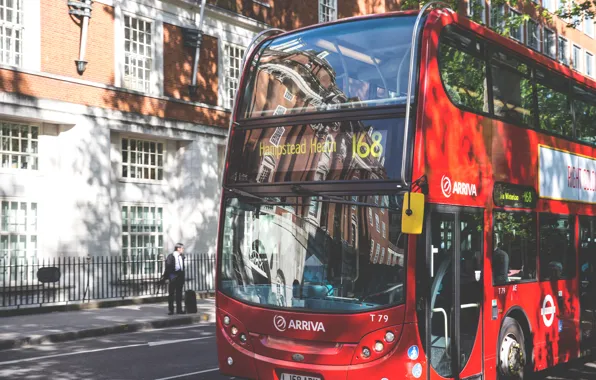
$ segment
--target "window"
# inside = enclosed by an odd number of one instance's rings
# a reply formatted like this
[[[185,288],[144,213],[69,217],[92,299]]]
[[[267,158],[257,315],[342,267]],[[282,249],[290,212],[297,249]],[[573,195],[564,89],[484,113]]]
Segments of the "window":
[[[0,122],[0,146],[1,168],[38,170],[38,141],[39,127],[22,124],[4,122]]]
[[[35,271],[31,270],[31,265],[36,265],[37,247],[37,211],[38,213],[37,203],[18,201],[1,200],[0,203],[0,268],[4,269],[0,274],[0,283],[11,281],[21,281],[24,283],[34,280]]]
[[[533,100],[533,88],[530,76],[530,68],[524,63],[512,56],[501,52],[497,52],[492,55],[491,64],[494,110],[495,115],[515,123],[530,125],[534,125]]]
[[[317,218],[318,216],[319,202],[317,197],[315,196],[316,197],[311,197],[310,201],[309,212],[309,216],[313,218]]]
[[[332,21],[337,19],[337,0],[319,0],[319,22],[327,22]]]
[[[556,0],[543,0],[543,7],[551,13],[554,13],[556,10]]]
[[[243,47],[227,43],[224,43],[224,88],[225,92],[224,99],[224,108],[232,109],[238,86],[240,80],[242,60],[245,53],[245,48]]]
[[[284,93],[284,98],[289,101],[293,101],[294,100],[294,96],[287,88]]]
[[[564,38],[560,36],[559,37],[559,43],[558,48],[559,46],[558,53],[559,51],[558,58],[558,59],[561,63],[565,65],[569,65],[569,60],[568,55],[569,51],[568,46],[568,41]]]
[[[378,263],[380,251],[380,244],[378,243],[377,242],[375,254],[373,261],[374,264]]]
[[[576,138],[585,143],[596,144],[596,127],[594,124],[594,120],[596,120],[596,96],[592,92],[578,86],[574,86],[573,90],[574,92],[574,104],[576,128]]]
[[[493,219],[493,252],[492,261],[493,285],[501,285],[505,283],[536,279],[536,263],[537,259],[536,244],[536,221],[535,214],[531,213],[495,211]]]
[[[134,275],[157,276],[161,275],[162,267],[160,255],[163,251],[163,208],[155,206],[125,205],[122,208],[122,244],[123,274],[126,276]]]
[[[382,225],[382,237],[385,238],[386,238],[386,224],[383,220]]]
[[[380,232],[380,220],[379,215],[375,213],[375,218],[376,228],[377,232]]]
[[[585,73],[587,76],[594,77],[594,55],[588,52],[585,52]]]
[[[284,107],[280,105],[279,104],[273,114],[274,115],[284,115],[286,113],[287,109]]]
[[[585,15],[584,22],[584,33],[589,36],[589,37],[594,38],[594,19],[590,17],[586,16]]]
[[[538,82],[536,85],[537,91],[539,123],[540,129],[572,138],[572,129],[573,123],[567,96],[566,91],[568,84],[564,78],[557,76],[553,73],[540,70],[536,70],[536,75]]]
[[[370,255],[372,261],[374,250],[375,244],[374,240],[371,239],[371,248]]]
[[[272,145],[278,146],[283,135],[285,131],[285,127],[277,127],[275,130],[274,134],[271,136],[270,141]]]
[[[581,71],[581,49],[578,45],[573,45],[572,65],[573,68],[578,71]]]
[[[480,23],[485,23],[485,0],[468,0],[468,6],[467,10],[468,12],[468,16],[473,20]]]
[[[137,18],[128,15],[124,15],[125,60],[124,69],[124,86],[130,89],[145,92],[149,92],[150,88],[153,59],[152,28],[153,26],[152,22]]]
[[[504,22],[505,18],[505,6],[502,4],[491,4],[490,10],[491,14],[490,27],[494,30],[499,33],[503,33],[505,24]]]
[[[485,63],[482,59],[483,43],[467,33],[458,31],[454,32],[449,26],[443,33],[439,49],[439,65],[442,79],[447,93],[449,97],[454,104],[466,107],[478,112],[489,112],[485,84]]]
[[[384,264],[385,253],[386,251],[385,247],[382,247],[381,250],[381,254],[379,262],[382,264]]]
[[[556,37],[555,32],[549,29],[545,28],[544,29],[544,53],[552,58],[556,58]]]
[[[0,63],[8,65],[18,66],[22,66],[23,40],[23,9],[22,0],[5,0],[0,2]]]
[[[545,280],[572,279],[575,274],[574,228],[574,217],[548,214],[542,213],[540,217],[540,279]]]
[[[510,18],[513,24],[511,25],[510,34],[511,38],[520,42],[523,42],[523,26],[522,15],[518,12],[510,8]]]
[[[540,51],[540,28],[539,24],[532,20],[528,20],[526,26],[527,24],[527,45],[531,48],[537,51]]]
[[[368,211],[369,224],[372,226],[373,225],[372,212],[372,210],[369,206]]]
[[[122,178],[127,178],[163,181],[164,157],[163,143],[129,138],[122,138]]]

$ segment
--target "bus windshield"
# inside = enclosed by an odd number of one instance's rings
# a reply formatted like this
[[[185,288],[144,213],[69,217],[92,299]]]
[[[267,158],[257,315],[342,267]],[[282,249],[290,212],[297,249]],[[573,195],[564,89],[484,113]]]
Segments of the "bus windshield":
[[[395,16],[335,24],[285,35],[264,44],[247,67],[249,76],[238,118],[254,118],[287,114],[406,103],[412,32],[416,16]]]
[[[401,233],[401,212],[398,208],[404,196],[389,196],[369,195],[328,199],[315,197],[270,198],[265,202],[229,197],[225,203],[222,249],[220,265],[219,288],[223,293],[236,299],[265,307],[333,312],[355,312],[403,303],[405,274],[404,251],[406,236]]]

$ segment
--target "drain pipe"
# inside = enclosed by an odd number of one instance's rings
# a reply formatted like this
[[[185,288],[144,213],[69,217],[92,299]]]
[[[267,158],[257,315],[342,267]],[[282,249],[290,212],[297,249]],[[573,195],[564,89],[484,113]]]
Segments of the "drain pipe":
[[[199,18],[199,22],[197,34],[198,34],[196,42],[195,54],[194,58],[192,74],[191,83],[189,86],[189,91],[192,96],[196,95],[197,89],[197,79],[198,67],[200,56],[200,50],[202,42],[203,33],[202,31],[204,19],[204,12],[206,5],[206,0],[202,0],[201,5]]]
[[[75,61],[78,74],[82,75],[86,69],[87,61],[84,60],[85,56],[87,40],[89,21],[91,17],[92,5],[93,0],[84,0],[80,1],[68,1],[67,4],[69,7],[69,14],[82,18],[80,47],[79,59]]]

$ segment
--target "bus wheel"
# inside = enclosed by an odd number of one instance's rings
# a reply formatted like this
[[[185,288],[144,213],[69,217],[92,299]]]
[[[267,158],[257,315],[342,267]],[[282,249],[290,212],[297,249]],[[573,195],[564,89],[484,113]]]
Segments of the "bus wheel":
[[[499,347],[499,380],[508,379],[523,379],[526,362],[525,341],[523,331],[519,323],[514,318],[506,317],[503,323],[499,337],[500,346]]]

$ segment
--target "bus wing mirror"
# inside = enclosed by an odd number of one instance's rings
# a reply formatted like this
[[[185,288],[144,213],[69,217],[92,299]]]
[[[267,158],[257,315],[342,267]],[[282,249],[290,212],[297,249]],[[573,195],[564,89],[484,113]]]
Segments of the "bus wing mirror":
[[[421,234],[422,230],[424,213],[424,206],[425,196],[421,193],[413,193],[409,192],[404,196],[402,210],[402,233],[411,234]]]

